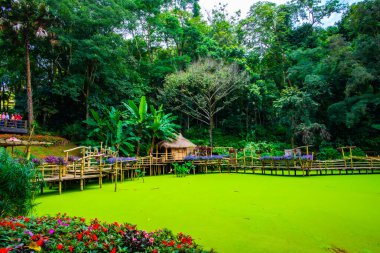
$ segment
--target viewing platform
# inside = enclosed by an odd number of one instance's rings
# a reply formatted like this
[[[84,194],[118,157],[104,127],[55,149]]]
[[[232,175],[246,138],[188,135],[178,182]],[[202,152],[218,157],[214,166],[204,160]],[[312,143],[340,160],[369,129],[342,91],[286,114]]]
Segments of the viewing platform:
[[[27,134],[28,132],[28,121],[24,120],[0,120],[0,133],[10,133],[23,134]]]

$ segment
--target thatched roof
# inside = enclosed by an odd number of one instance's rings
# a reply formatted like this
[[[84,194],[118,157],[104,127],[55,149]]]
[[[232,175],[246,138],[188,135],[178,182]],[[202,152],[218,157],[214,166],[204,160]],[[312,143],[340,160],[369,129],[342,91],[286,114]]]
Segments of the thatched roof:
[[[162,141],[158,143],[159,147],[168,148],[192,148],[196,147],[196,145],[182,136],[182,134],[178,134],[175,139],[167,141]]]

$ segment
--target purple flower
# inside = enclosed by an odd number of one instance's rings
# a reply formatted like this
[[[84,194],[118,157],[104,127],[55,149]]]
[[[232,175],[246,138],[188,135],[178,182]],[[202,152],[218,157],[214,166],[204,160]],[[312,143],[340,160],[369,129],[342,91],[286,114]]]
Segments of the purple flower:
[[[112,158],[110,158],[106,160],[106,163],[111,164],[117,163],[116,162],[116,161],[121,162],[132,162],[137,161],[136,157],[117,157],[119,158],[114,157]]]
[[[37,158],[33,158],[32,161],[35,165],[36,166],[38,166],[42,164],[41,160]]]
[[[45,162],[55,164],[57,164],[58,160],[59,159],[55,156],[48,156],[44,158]]]
[[[68,159],[68,161],[72,162],[76,161],[80,159],[78,156],[69,156]]]
[[[44,158],[45,162],[58,165],[66,165],[67,163],[63,157],[49,156],[48,156]]]
[[[186,161],[204,160],[215,160],[222,159],[228,157],[227,155],[219,155],[203,156],[196,156],[191,155],[187,156],[183,159]]]
[[[50,235],[54,234],[55,230],[54,229],[50,229],[49,232]]]

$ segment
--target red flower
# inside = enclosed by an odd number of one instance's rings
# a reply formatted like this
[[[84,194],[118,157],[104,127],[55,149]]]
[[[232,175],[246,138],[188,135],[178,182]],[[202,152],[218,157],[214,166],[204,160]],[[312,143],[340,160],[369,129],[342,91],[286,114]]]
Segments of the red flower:
[[[180,245],[179,243],[177,246],[178,249],[181,249],[182,247],[181,243]]]
[[[72,252],[73,252],[73,247],[71,246],[69,246],[69,251]]]
[[[9,248],[0,248],[0,253],[7,253],[12,249]]]
[[[85,218],[81,218],[80,220],[81,222],[85,222]]]
[[[173,246],[175,243],[173,239],[168,245],[169,246]]]
[[[77,233],[77,240],[80,241],[82,240],[83,236],[83,234],[81,233]]]
[[[44,239],[42,238],[38,240],[37,243],[38,246],[43,246],[44,242]]]
[[[98,241],[97,235],[95,233],[94,235],[93,233],[92,238],[94,241]]]
[[[92,226],[96,231],[98,229],[100,225],[97,223],[93,224]]]
[[[58,244],[57,247],[58,250],[62,250],[64,247],[62,244]]]
[[[187,241],[187,240],[184,236],[181,240],[182,243],[186,243]]]
[[[103,228],[103,232],[107,233],[106,232],[109,230],[107,228]]]
[[[114,225],[118,227],[120,226],[118,222],[114,222]]]
[[[167,241],[163,240],[165,241],[162,241],[162,245],[163,244],[167,246],[168,245]]]
[[[25,218],[24,219],[25,222],[29,222],[30,220],[31,219],[27,217]]]
[[[116,253],[117,252],[115,247],[109,252],[112,253]]]
[[[158,253],[158,251],[159,250],[155,249],[151,252],[154,253]]]

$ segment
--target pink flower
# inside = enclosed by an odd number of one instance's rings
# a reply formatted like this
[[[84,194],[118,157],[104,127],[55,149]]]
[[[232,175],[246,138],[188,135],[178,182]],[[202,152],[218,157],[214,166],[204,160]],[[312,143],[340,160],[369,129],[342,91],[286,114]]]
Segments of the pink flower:
[[[49,232],[50,235],[54,234],[55,230],[54,229],[50,229]]]
[[[152,236],[149,240],[150,243],[153,243],[154,242],[154,238]]]

